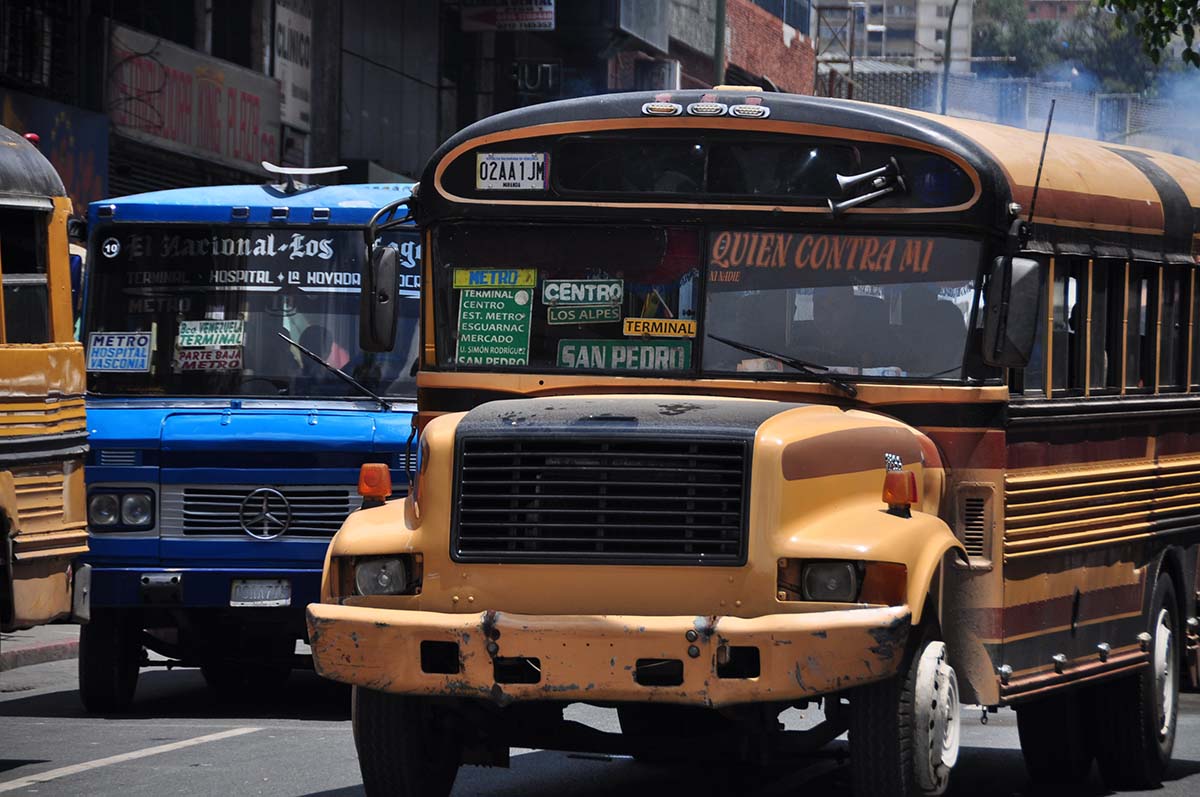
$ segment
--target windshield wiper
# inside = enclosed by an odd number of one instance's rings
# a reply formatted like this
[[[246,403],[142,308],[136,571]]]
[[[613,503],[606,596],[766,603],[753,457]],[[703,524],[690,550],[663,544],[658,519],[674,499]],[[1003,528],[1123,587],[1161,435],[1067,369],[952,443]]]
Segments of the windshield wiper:
[[[783,354],[760,348],[709,333],[707,337],[742,351],[760,356],[777,360],[783,364],[793,368],[817,380],[834,386],[841,390],[851,397],[857,397],[857,388],[852,384],[830,373],[828,367]]]
[[[351,376],[328,362],[323,358],[281,332],[277,332],[278,336],[307,356],[324,367],[360,392],[376,401],[384,411],[391,411],[391,406],[389,402],[369,389]]]

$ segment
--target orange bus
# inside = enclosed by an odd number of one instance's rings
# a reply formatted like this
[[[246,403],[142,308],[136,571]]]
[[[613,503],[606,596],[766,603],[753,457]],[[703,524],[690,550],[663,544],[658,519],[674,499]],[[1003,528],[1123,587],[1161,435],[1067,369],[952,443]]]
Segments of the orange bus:
[[[420,448],[411,495],[352,515],[331,543],[320,603],[308,607],[314,659],[322,675],[354,685],[355,736],[367,793],[446,794],[461,763],[506,764],[509,746],[628,752],[653,761],[688,754],[760,762],[822,745],[847,729],[855,795],[933,795],[945,791],[958,756],[962,704],[1016,708],[1024,760],[1034,781],[1068,783],[1087,778],[1094,761],[1110,787],[1157,784],[1172,753],[1180,684],[1197,685],[1196,605],[1200,532],[1200,284],[1200,163],[1160,153],[878,106],[730,89],[615,95],[540,105],[484,120],[457,133],[431,158],[412,209],[425,235],[423,353],[418,380]],[[377,252],[365,293],[368,339],[387,341],[394,264]],[[562,720],[570,702],[616,706],[623,733],[609,735]],[[807,733],[780,729],[779,712],[822,700],[824,723]]]
[[[74,340],[67,228],[71,205],[58,174],[33,145],[9,129],[0,127],[0,424],[0,629],[7,631],[36,625],[69,615],[72,608],[72,557],[87,551],[83,472],[87,430],[84,418],[84,378],[82,346]]]

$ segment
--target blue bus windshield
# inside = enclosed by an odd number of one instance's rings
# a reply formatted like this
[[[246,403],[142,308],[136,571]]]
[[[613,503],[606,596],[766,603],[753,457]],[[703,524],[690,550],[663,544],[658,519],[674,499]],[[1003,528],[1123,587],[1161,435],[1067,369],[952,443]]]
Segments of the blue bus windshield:
[[[396,347],[390,354],[362,352],[357,343],[363,240],[361,231],[348,229],[264,228],[200,225],[150,225],[120,224],[97,230],[90,262],[87,337],[89,391],[105,396],[222,396],[362,398],[359,392],[279,338],[281,332],[350,374],[375,393],[401,397],[416,395],[411,369],[417,355],[419,245],[415,231],[388,234],[383,240],[400,250],[402,291]]]

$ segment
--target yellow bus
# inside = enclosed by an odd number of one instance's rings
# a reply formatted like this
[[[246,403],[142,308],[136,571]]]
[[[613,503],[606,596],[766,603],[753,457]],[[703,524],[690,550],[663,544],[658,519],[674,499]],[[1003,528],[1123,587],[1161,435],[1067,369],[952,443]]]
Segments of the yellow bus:
[[[1024,760],[1034,781],[1067,783],[1087,778],[1094,761],[1110,787],[1156,784],[1172,753],[1180,684],[1197,685],[1197,556],[1200,539],[1200,283],[1200,163],[1160,153],[878,106],[730,89],[618,95],[540,105],[484,120],[457,133],[430,160],[412,208],[425,236],[419,454],[410,495],[352,515],[331,543],[320,603],[308,607],[313,653],[320,674],[354,685],[354,737],[368,794],[446,794],[461,763],[506,764],[510,745],[761,762],[820,746],[848,729],[850,775],[857,796],[941,794],[958,759],[962,704],[1016,708]],[[386,345],[394,264],[379,252],[364,283],[369,345]],[[609,735],[562,719],[572,701],[616,707],[623,733]],[[779,713],[821,700],[824,722],[807,732],[780,729]],[[387,494],[365,473],[366,494]]]
[[[58,174],[33,145],[9,129],[0,127],[0,440],[0,628],[7,631],[40,624],[69,615],[72,608],[72,558],[87,550],[83,471],[87,432],[84,416],[84,376],[82,346],[74,340],[67,228],[71,205]]]

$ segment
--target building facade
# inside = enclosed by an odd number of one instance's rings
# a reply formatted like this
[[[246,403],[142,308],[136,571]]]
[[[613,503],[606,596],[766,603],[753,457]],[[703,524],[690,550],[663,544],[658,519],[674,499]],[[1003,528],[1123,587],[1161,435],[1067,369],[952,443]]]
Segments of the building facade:
[[[5,0],[0,9],[0,121],[18,131],[36,133],[79,207],[102,197],[180,186],[263,181],[262,160],[291,165],[347,164],[351,170],[342,180],[390,180],[416,177],[438,144],[461,127],[490,114],[538,102],[612,91],[708,86],[716,80],[716,0],[298,0]],[[815,55],[808,35],[808,0],[726,0],[725,52],[726,82],[811,94]]]

